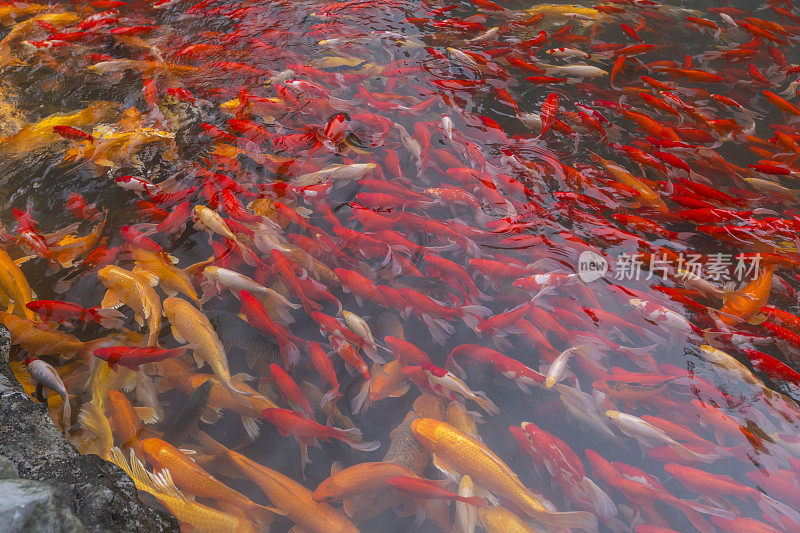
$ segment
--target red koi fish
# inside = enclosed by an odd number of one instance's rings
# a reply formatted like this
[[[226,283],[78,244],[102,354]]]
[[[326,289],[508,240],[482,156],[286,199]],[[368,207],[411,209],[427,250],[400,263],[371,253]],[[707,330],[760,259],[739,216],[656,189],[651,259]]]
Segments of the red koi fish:
[[[146,348],[126,346],[99,347],[92,352],[94,356],[107,361],[110,367],[113,371],[119,365],[136,371],[140,370],[140,365],[162,361],[183,356],[187,351],[187,347],[182,347],[169,349],[153,348]]]

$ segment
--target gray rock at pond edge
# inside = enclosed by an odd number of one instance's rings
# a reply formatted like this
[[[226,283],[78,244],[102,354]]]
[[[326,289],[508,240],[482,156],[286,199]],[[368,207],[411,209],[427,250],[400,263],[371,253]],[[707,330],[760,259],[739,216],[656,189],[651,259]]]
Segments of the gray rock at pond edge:
[[[15,477],[14,468],[21,479],[7,479],[0,481],[0,529],[4,533],[36,531],[147,532],[175,532],[179,530],[177,520],[168,513],[148,507],[140,501],[133,481],[117,466],[94,455],[81,455],[63,436],[51,421],[44,405],[33,401],[17,382],[9,365],[10,336],[6,328],[0,324],[0,454],[12,464],[0,459],[0,478]],[[9,493],[14,495],[14,501],[6,501]]]
[[[87,530],[83,524],[63,501],[59,489],[41,482],[23,479],[5,479],[0,482],[0,520],[2,520],[1,531],[26,532],[82,532]]]
[[[5,456],[0,456],[0,479],[14,479],[19,477],[17,469],[13,462]]]

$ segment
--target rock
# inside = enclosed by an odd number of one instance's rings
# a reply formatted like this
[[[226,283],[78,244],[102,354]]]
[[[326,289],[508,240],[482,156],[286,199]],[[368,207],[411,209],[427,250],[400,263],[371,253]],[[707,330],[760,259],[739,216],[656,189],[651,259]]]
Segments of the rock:
[[[58,489],[47,484],[31,480],[19,479],[8,479],[0,481],[0,492],[3,496],[0,500],[0,520],[3,532],[50,532],[54,533],[67,532],[85,532],[86,528],[70,509],[62,500],[62,495]]]
[[[0,453],[12,463],[21,478],[42,482],[51,492],[53,505],[60,506],[63,517],[71,513],[91,532],[170,532],[179,530],[177,521],[169,513],[151,508],[140,501],[134,483],[121,469],[95,455],[81,455],[63,436],[51,421],[44,405],[33,401],[17,382],[9,365],[10,336],[6,328],[0,325]],[[6,529],[5,514],[0,514],[1,531],[28,531],[24,529]],[[79,531],[74,529],[51,529],[44,527],[36,531]],[[12,472],[5,468],[0,459],[0,472]]]
[[[0,456],[0,479],[14,479],[19,477],[17,469],[13,462],[5,456]]]

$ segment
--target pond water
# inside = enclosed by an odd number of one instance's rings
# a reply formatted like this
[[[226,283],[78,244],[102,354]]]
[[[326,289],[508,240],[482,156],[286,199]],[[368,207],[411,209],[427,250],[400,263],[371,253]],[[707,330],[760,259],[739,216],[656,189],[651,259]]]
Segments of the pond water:
[[[144,499],[169,509],[190,530],[404,531],[545,530],[564,528],[611,531],[783,531],[800,529],[798,366],[800,360],[798,102],[800,16],[789,2],[663,3],[641,0],[565,5],[479,0],[456,3],[350,0],[341,2],[101,1],[0,4],[0,192],[2,227],[1,321],[12,331],[14,371],[30,393],[48,404],[55,423],[83,453],[98,453],[130,471]]]

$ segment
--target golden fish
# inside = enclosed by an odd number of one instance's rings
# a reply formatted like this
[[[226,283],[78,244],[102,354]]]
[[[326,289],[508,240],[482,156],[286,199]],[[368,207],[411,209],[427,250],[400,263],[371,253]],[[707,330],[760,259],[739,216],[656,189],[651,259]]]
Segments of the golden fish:
[[[592,159],[600,163],[608,173],[614,177],[617,181],[628,187],[635,189],[639,194],[638,200],[652,208],[662,212],[668,212],[669,208],[657,193],[649,186],[644,182],[627,171],[627,170],[615,163],[593,154]]]
[[[270,510],[254,502],[242,494],[230,488],[199,466],[188,456],[170,444],[160,439],[154,438],[149,438],[141,441],[139,448],[151,464],[160,470],[168,469],[171,474],[176,485],[181,489],[197,497],[210,498],[241,508],[250,519],[263,523],[270,523],[275,516]]]
[[[751,321],[760,310],[767,303],[772,287],[774,267],[772,264],[767,264],[761,270],[758,276],[750,281],[745,287],[738,291],[724,295],[724,303],[720,310],[720,319],[724,324],[733,325],[741,321]]]
[[[191,526],[192,531],[200,533],[215,533],[221,531],[233,531],[245,533],[256,533],[257,529],[245,518],[213,509],[194,501],[189,500],[175,487],[170,475],[154,475],[147,472],[135,456],[131,455],[131,464],[127,462],[119,449],[115,447],[109,455],[109,460],[121,467],[133,480],[138,489],[148,492],[157,498],[178,520]]]
[[[229,450],[212,439],[201,431],[197,439],[211,452],[225,457],[252,481],[258,485],[274,506],[281,510],[304,531],[311,531],[319,533],[358,533],[357,529],[348,518],[328,504],[314,501],[311,491],[287,476],[259,464],[236,452]]]
[[[411,477],[418,477],[415,473],[400,465],[389,462],[364,462],[331,473],[331,476],[321,482],[313,493],[313,499],[319,502],[345,499],[355,495],[363,494],[387,487],[387,479],[394,476]]]
[[[291,257],[304,268],[313,274],[318,279],[330,286],[340,286],[341,283],[334,271],[329,268],[326,264],[312,256],[303,250],[298,248],[291,249]]]
[[[452,476],[459,474],[470,475],[475,484],[487,489],[510,501],[529,516],[553,527],[580,528],[589,531],[596,531],[597,525],[595,516],[589,513],[580,511],[570,512],[553,512],[546,507],[547,503],[526,488],[511,469],[496,455],[479,441],[444,422],[432,419],[418,418],[411,423],[411,430],[415,438],[432,453],[435,466]]]
[[[149,275],[146,270],[134,273],[121,268],[115,265],[109,265],[102,268],[98,273],[98,277],[108,290],[100,306],[107,309],[116,308],[124,304],[133,310],[135,314],[135,321],[142,327],[146,320],[148,327],[147,346],[154,346],[158,344],[158,338],[161,327],[161,302],[153,287],[158,281],[154,275]]]
[[[84,156],[96,164],[114,169],[130,161],[139,164],[136,155],[142,147],[151,144],[161,144],[166,150],[163,155],[166,160],[174,160],[175,153],[174,133],[151,128],[138,128],[127,131],[116,131],[106,126],[98,126],[93,131],[94,142],[85,141],[66,152],[64,157],[67,162]]]
[[[537,533],[536,529],[527,524],[519,517],[502,507],[489,507],[491,508],[479,509],[477,512],[479,521],[485,530],[489,533]]]
[[[239,375],[232,376],[231,380],[241,389],[246,392],[246,397],[231,393],[215,375],[194,373],[188,364],[179,360],[168,360],[160,363],[162,375],[171,383],[188,396],[209,379],[212,383],[212,389],[208,404],[209,409],[213,411],[203,415],[203,419],[209,422],[214,422],[212,413],[221,409],[227,409],[241,415],[243,425],[249,437],[254,440],[259,434],[257,421],[263,419],[261,414],[264,409],[279,407],[276,403],[252,389],[241,380]]]
[[[386,398],[393,397],[400,397],[406,394],[410,388],[410,384],[405,382],[401,364],[395,360],[387,363],[381,366],[375,363],[370,370],[369,395],[369,403],[371,404]]]
[[[45,147],[62,138],[52,130],[54,126],[69,126],[79,128],[86,125],[96,123],[111,115],[117,107],[115,103],[99,101],[94,102],[84,109],[77,112],[51,115],[34,124],[27,125],[14,135],[0,139],[0,150],[13,152],[17,155],[22,155],[36,149]]]
[[[24,5],[20,5],[16,3],[11,3],[13,4],[0,6],[0,23],[4,24],[8,24],[19,18],[29,16],[43,11],[49,8],[48,6],[34,3],[29,3]],[[74,14],[76,18],[77,21],[77,16]]]
[[[91,230],[90,233],[82,237],[78,237],[74,235],[68,235],[64,237],[56,244],[49,248],[51,257],[60,263],[62,267],[68,268],[72,266],[75,259],[87,253],[93,249],[99,244],[105,225],[107,216]]]
[[[31,289],[25,276],[17,265],[3,249],[0,249],[0,291],[7,296],[9,300],[13,301],[15,314],[32,321],[36,318],[36,314],[25,306],[34,299]]]
[[[466,411],[463,405],[457,402],[450,402],[447,407],[446,414],[444,420],[449,424],[455,427],[460,431],[481,441],[477,428],[477,424],[475,418]]]
[[[159,73],[178,74],[198,72],[197,68],[189,66],[163,62],[159,61],[151,61],[124,59],[112,59],[91,65],[87,69],[94,74],[101,75],[111,74],[124,71],[128,69],[135,70],[139,70],[145,77],[151,77]]]
[[[172,334],[178,342],[187,343],[193,350],[193,355],[199,367],[203,361],[209,364],[213,372],[224,386],[232,392],[250,396],[252,392],[233,384],[228,366],[227,355],[217,334],[205,315],[189,302],[179,298],[172,297],[165,300],[163,304],[164,312],[172,327]]]
[[[128,369],[124,367],[118,366],[116,370],[112,370],[106,361],[95,359],[94,366],[87,382],[85,390],[89,393],[91,403],[96,404],[104,413],[107,399],[111,391],[122,387],[134,374]]]
[[[402,423],[390,432],[390,446],[383,458],[383,462],[391,462],[406,468],[417,475],[421,475],[430,461],[430,454],[417,440],[411,432],[411,424],[417,417],[434,418],[443,418],[445,414],[444,402],[439,398],[430,394],[423,394],[414,401],[413,409],[407,413]],[[369,497],[365,496],[354,499],[351,503],[349,513],[355,521],[359,522],[367,520],[402,502],[402,497],[394,490],[387,488]]]
[[[148,271],[158,278],[159,286],[170,296],[174,296],[179,293],[186,295],[199,305],[200,301],[189,276],[183,271],[175,267],[170,259],[165,254],[153,252],[142,248],[131,247],[127,252],[136,263],[136,267],[132,271],[134,272]]]
[[[9,32],[5,35],[0,43],[0,62],[5,63],[10,63],[16,60],[11,54],[11,49],[14,44],[27,38],[38,30],[40,32],[40,23],[50,24],[57,27],[62,27],[73,24],[79,20],[78,14],[72,12],[65,12],[61,13],[51,13],[34,16],[14,25]]]
[[[90,360],[92,350],[97,347],[100,342],[104,343],[105,339],[99,339],[94,341],[84,342],[69,334],[63,333],[53,329],[47,329],[35,323],[4,312],[0,312],[0,322],[7,327],[11,335],[11,343],[19,346],[33,355],[58,355],[63,357],[79,355],[86,361]]]
[[[78,416],[78,423],[82,429],[82,433],[73,443],[83,455],[92,453],[106,459],[113,445],[113,434],[111,424],[109,420],[101,408],[93,403],[90,402],[83,405]]]
[[[136,410],[125,395],[118,390],[111,390],[108,395],[108,408],[112,428],[121,448],[128,448],[137,445],[142,433],[143,429],[140,417]]]
[[[525,10],[524,13],[530,16],[541,14],[547,17],[555,17],[564,18],[574,14],[584,18],[599,19],[604,15],[599,11],[595,9],[573,4],[540,4]]]

